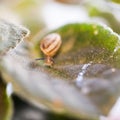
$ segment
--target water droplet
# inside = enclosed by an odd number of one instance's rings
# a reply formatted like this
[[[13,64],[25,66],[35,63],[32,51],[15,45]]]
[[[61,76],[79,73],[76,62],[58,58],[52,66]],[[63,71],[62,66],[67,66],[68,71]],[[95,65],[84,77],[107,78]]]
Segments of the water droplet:
[[[10,97],[13,92],[13,88],[11,83],[8,83],[7,85],[6,92],[9,98],[9,95]]]
[[[90,66],[92,62],[91,61],[90,63],[83,65],[82,70],[78,75],[76,79],[76,85],[80,87],[82,86],[82,82],[84,78],[84,74],[85,74],[88,67],[89,66]]]

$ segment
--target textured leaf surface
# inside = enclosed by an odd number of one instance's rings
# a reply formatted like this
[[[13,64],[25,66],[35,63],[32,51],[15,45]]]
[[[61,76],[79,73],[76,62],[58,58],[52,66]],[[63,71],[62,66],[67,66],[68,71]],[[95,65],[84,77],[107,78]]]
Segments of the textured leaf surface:
[[[20,26],[16,25],[12,23],[6,22],[8,21],[0,20],[0,55],[6,53],[10,48],[14,48],[17,44],[18,43],[28,34],[28,30],[27,29]]]
[[[111,107],[116,100],[119,95],[119,89],[120,82],[119,77],[120,69],[119,71],[120,66],[119,62],[120,56],[119,57],[120,50],[119,52],[120,41],[119,36],[110,29],[104,26],[99,25],[95,24],[89,24],[83,23],[85,24],[69,24],[51,32],[56,32],[60,34],[63,41],[62,46],[60,50],[57,54],[54,59],[55,63],[53,67],[49,68],[44,65],[44,61],[37,62],[32,57],[35,52],[39,54],[42,58],[43,56],[39,48],[39,43],[34,41],[33,45],[35,48],[34,52],[30,50],[29,44],[24,41],[19,44],[14,50],[9,51],[2,61],[2,65],[4,73],[4,77],[7,82],[12,82],[14,87],[15,92],[29,101],[34,103],[38,105],[45,105],[45,107],[56,112],[68,114],[74,116],[81,118],[91,119],[98,119],[99,115],[108,113]]]

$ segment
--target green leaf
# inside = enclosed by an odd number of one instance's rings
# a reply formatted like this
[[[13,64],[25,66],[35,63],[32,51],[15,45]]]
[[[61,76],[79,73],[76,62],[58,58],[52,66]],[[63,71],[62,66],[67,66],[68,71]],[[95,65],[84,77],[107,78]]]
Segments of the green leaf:
[[[8,54],[2,59],[2,63],[4,79],[8,82],[12,82],[16,94],[33,103],[39,105],[43,105],[45,108],[58,113],[62,113],[66,115],[73,116],[83,119],[98,120],[101,114],[107,114],[114,103],[120,95],[119,93],[120,89],[120,79],[119,81],[120,73],[120,62],[119,64],[120,56],[120,49],[119,51],[120,43],[120,37],[109,28],[105,26],[96,24],[86,23],[81,24],[77,23],[73,24],[66,25],[55,30],[49,33],[56,32],[60,34],[62,39],[62,44],[61,48],[54,58],[55,62],[53,66],[49,68],[44,65],[44,61],[35,61],[33,57],[35,52],[39,54],[40,57],[44,57],[39,47],[39,41],[33,41],[34,52],[30,47],[28,42],[23,41],[13,50],[8,52]]]
[[[103,26],[95,24],[88,24],[84,23],[86,24],[71,24],[63,27],[55,31],[55,32],[59,33],[62,37],[63,41],[63,45],[61,49],[59,57],[61,57],[63,53],[64,55],[64,56],[69,54],[70,57],[70,54],[75,54],[78,52],[84,54],[84,55],[78,54],[76,58],[75,57],[76,61],[74,61],[78,63],[84,60],[81,59],[84,59],[85,64],[86,63],[92,61],[93,63],[93,61],[97,63],[100,61],[106,61],[110,55],[114,54],[114,53],[119,46],[120,44],[119,40],[119,36],[116,34],[112,32],[112,30],[105,26]],[[102,52],[97,55],[95,54],[98,52]],[[86,53],[89,55],[85,55]],[[95,53],[94,51],[95,49]],[[76,64],[75,62],[74,64]],[[63,60],[64,62],[64,59]],[[80,60],[77,60],[78,59]]]
[[[111,0],[114,2],[120,4],[120,0]]]
[[[12,105],[10,96],[8,96],[7,91],[6,92],[7,88],[6,86],[0,79],[0,120],[10,120],[11,119],[12,111]],[[1,79],[1,75],[0,77]]]

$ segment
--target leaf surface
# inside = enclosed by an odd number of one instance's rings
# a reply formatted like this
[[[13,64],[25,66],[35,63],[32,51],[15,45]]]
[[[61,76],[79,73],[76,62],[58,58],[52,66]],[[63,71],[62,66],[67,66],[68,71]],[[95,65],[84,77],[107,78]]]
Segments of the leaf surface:
[[[87,23],[80,23],[82,24],[76,23],[78,24],[72,24],[66,25],[55,30],[50,32],[56,32],[60,34],[63,42],[61,48],[57,54],[54,58],[55,63],[53,67],[49,68],[44,65],[44,61],[35,61],[33,57],[32,57],[34,52],[38,53],[40,57],[44,57],[40,50],[38,41],[33,41],[34,51],[33,53],[30,48],[29,43],[24,41],[19,44],[14,50],[9,51],[2,61],[2,65],[4,73],[4,77],[7,82],[12,82],[14,87],[15,92],[20,96],[33,103],[39,105],[44,105],[44,107],[55,112],[62,113],[74,116],[81,118],[94,120],[99,118],[99,115],[103,114],[107,114],[111,107],[118,97],[120,88],[119,89],[120,82],[119,77],[120,69],[119,71],[120,66],[119,62],[120,56],[120,51],[119,49],[120,45],[120,41],[119,36],[115,33],[109,28],[105,26],[95,24]]]

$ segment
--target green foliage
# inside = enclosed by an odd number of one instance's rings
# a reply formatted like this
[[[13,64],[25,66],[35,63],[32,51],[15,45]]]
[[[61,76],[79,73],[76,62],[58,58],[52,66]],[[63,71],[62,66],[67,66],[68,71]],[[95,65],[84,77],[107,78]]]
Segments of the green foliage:
[[[2,79],[0,75],[0,120],[10,120],[11,118],[12,109],[11,98],[7,95],[6,88],[5,84],[2,82]]]
[[[111,0],[114,2],[120,4],[120,0]]]
[[[106,26],[103,26],[95,24],[84,23],[80,24],[79,23],[77,24],[72,24],[66,25],[54,31],[55,32],[59,33],[61,35],[63,42],[62,46],[57,59],[56,62],[60,60],[59,59],[62,61],[59,62],[65,61],[69,63],[71,62],[67,60],[64,60],[64,58],[71,58],[72,60],[73,56],[76,60],[74,61],[70,61],[72,62],[71,64],[87,63],[91,61],[94,63],[103,63],[108,61],[109,59],[109,63],[107,64],[116,65],[113,63],[111,64],[111,62],[114,57],[115,52],[119,47],[120,45],[119,36],[113,32],[112,31],[111,29]],[[62,58],[62,60],[61,59],[59,58]],[[84,62],[81,62],[82,61]]]

